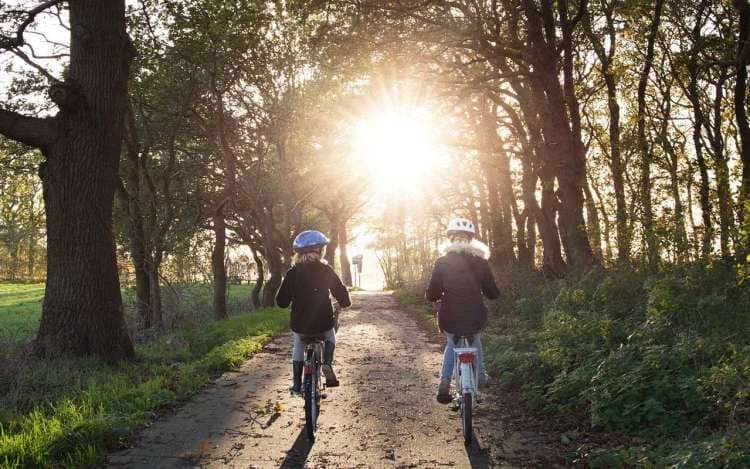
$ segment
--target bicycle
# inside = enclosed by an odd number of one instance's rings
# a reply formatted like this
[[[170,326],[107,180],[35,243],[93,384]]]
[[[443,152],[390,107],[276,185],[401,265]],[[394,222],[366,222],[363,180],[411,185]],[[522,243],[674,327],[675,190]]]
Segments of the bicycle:
[[[317,421],[320,411],[321,400],[324,398],[321,376],[322,360],[324,348],[324,341],[322,336],[303,336],[302,339],[305,344],[305,355],[303,367],[303,391],[305,415],[305,424],[307,436],[310,442],[314,442],[317,429]]]
[[[477,394],[478,372],[475,361],[478,352],[477,348],[468,346],[474,342],[474,335],[454,336],[456,346],[454,349],[454,366],[453,375],[455,394],[454,398],[461,421],[465,445],[470,445],[472,440],[472,414],[473,406],[477,401]]]

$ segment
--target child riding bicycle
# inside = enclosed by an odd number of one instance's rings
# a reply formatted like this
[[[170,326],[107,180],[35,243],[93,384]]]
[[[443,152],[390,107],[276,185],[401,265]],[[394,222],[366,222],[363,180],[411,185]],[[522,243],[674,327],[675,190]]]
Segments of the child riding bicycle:
[[[479,332],[484,326],[487,320],[487,309],[482,298],[496,299],[500,296],[489,262],[489,248],[475,238],[475,228],[470,220],[458,218],[450,222],[447,229],[449,243],[443,250],[443,254],[435,263],[426,293],[427,300],[433,302],[440,301],[438,312],[438,322],[440,329],[447,337],[437,398],[439,403],[451,403],[450,381],[454,365],[454,340],[461,336],[472,335],[474,340],[469,346],[479,349],[476,360],[480,386],[486,384],[488,378],[483,366],[483,356]]]
[[[322,370],[325,376],[327,388],[340,385],[332,367],[336,339],[334,327],[335,323],[334,312],[330,298],[332,294],[341,307],[349,307],[351,303],[347,289],[332,268],[323,260],[324,250],[329,241],[327,237],[319,231],[309,230],[298,234],[293,243],[293,248],[295,252],[294,265],[287,273],[277,294],[276,301],[279,306],[285,308],[291,304],[290,327],[293,332],[293,384],[291,391],[298,394],[301,390],[301,377],[303,369],[304,353],[303,336],[323,336],[325,343]]]

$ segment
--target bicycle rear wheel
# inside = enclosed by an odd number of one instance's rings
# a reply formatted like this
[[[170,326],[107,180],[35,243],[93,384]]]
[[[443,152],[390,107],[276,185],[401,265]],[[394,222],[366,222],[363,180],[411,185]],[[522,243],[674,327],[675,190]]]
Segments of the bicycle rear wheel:
[[[317,429],[317,419],[319,412],[319,399],[315,373],[304,375],[304,384],[303,382],[305,401],[304,405],[305,411],[305,425],[308,441],[315,442],[315,433]]]
[[[460,409],[462,424],[462,429],[464,437],[464,442],[467,446],[471,444],[472,438],[472,393],[463,393],[461,400]]]

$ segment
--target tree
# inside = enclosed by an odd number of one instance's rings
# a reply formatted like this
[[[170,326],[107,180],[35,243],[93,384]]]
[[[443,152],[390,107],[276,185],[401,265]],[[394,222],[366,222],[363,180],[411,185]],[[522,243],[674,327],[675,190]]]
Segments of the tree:
[[[127,95],[128,67],[133,54],[133,47],[126,32],[124,0],[69,0],[71,34],[70,55],[66,80],[51,84],[49,95],[60,111],[53,117],[34,117],[0,108],[0,134],[40,150],[46,159],[40,166],[47,225],[47,279],[40,327],[34,346],[44,356],[56,356],[62,353],[91,354],[114,360],[132,356],[134,352],[125,324],[117,269],[112,218],[112,209],[123,134]],[[15,33],[0,40],[0,49],[21,48],[25,44],[24,31],[41,12],[63,2],[56,0],[49,0],[26,12]]]

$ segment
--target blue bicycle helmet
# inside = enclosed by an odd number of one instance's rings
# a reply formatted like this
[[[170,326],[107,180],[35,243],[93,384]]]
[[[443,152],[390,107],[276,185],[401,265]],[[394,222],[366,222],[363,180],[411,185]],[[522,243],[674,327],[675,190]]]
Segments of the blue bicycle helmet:
[[[314,230],[306,230],[297,235],[293,242],[293,249],[297,252],[307,252],[322,248],[329,243],[329,239],[321,232]]]

